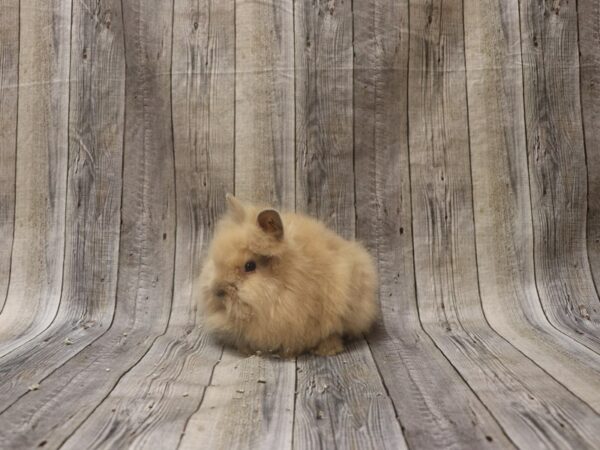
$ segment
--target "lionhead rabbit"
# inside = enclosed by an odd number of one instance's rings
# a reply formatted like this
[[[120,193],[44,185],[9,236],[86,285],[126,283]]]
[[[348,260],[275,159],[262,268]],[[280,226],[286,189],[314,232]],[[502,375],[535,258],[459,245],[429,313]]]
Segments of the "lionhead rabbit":
[[[343,338],[359,336],[369,330],[377,315],[376,291],[377,287],[377,274],[371,257],[359,243],[343,239],[314,219],[299,214],[283,213],[246,204],[227,194],[228,212],[218,223],[200,276],[201,294],[205,325],[224,340],[246,353],[258,351],[276,353],[287,358],[311,350],[318,355],[332,355],[343,351]]]

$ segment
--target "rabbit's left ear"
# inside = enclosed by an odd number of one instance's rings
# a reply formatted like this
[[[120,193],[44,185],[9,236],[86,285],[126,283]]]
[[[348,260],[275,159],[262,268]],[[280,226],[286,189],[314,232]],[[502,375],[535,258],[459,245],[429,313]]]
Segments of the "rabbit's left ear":
[[[257,221],[262,230],[266,233],[272,236],[278,240],[282,240],[284,233],[283,224],[280,216],[278,212],[272,209],[264,210],[258,214]]]
[[[226,196],[227,208],[229,213],[235,221],[240,222],[244,221],[245,215],[245,210],[244,206],[241,201],[240,201],[230,193],[227,193]]]

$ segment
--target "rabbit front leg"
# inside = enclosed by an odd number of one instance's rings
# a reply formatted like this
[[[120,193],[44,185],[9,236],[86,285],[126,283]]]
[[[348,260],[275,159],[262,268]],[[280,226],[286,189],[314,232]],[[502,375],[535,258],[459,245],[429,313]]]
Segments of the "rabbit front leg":
[[[313,353],[320,356],[331,356],[340,353],[344,350],[343,342],[341,336],[335,334],[331,335],[320,342],[314,350],[313,348]]]

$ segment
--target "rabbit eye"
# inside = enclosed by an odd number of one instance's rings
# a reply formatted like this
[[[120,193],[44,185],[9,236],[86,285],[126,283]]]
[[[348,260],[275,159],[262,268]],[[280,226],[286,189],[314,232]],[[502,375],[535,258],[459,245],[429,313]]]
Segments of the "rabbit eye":
[[[244,268],[245,272],[252,272],[256,270],[256,262],[252,260],[246,262]]]

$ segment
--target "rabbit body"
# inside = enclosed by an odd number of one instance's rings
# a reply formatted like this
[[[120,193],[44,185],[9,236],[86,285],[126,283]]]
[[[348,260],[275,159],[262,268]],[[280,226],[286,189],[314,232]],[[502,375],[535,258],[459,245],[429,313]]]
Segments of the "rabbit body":
[[[357,242],[345,240],[319,222],[307,216],[291,213],[280,214],[274,210],[244,204],[232,196],[227,197],[229,212],[218,224],[200,276],[202,310],[206,326],[227,342],[246,353],[259,351],[276,353],[285,357],[291,357],[311,350],[317,354],[326,355],[338,353],[343,350],[343,337],[356,337],[368,331],[376,318],[378,309],[376,302],[377,276],[373,261],[364,247]]]

